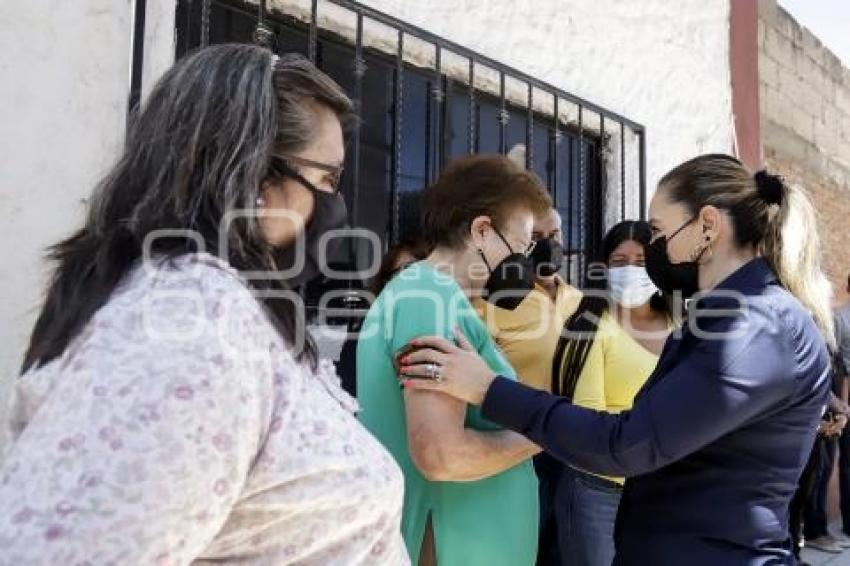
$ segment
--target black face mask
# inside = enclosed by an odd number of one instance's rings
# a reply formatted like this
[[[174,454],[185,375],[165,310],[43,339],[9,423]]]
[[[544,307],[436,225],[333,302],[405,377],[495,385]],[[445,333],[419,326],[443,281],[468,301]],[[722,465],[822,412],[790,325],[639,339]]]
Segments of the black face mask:
[[[334,230],[346,227],[348,220],[347,207],[341,194],[322,191],[295,171],[290,170],[285,173],[300,183],[312,193],[315,201],[313,213],[306,226],[304,233],[296,237],[304,240],[304,264],[302,269],[287,280],[291,287],[298,287],[315,279],[320,275],[319,252],[319,241],[322,235]],[[276,255],[279,270],[289,270],[295,265],[297,246],[293,243],[285,248],[281,248]],[[341,238],[333,238],[328,240],[325,249],[325,258],[332,257],[342,243]]]
[[[648,276],[659,290],[669,295],[677,291],[681,293],[684,300],[692,297],[699,289],[699,260],[707,248],[703,249],[694,260],[676,263],[670,261],[667,249],[668,242],[697,218],[693,217],[679,228],[669,237],[661,236],[647,246],[645,252],[645,266]]]
[[[479,250],[480,255],[490,271],[490,275],[484,287],[485,296],[486,300],[500,308],[511,310],[516,309],[522,301],[534,288],[534,270],[531,260],[522,253],[515,253],[508,242],[499,231],[494,228],[496,233],[511,253],[498,264],[495,269],[491,268],[483,252]]]
[[[562,245],[553,238],[546,238],[537,241],[534,248],[529,256],[534,268],[535,274],[539,276],[548,277],[557,273],[561,268],[563,264],[564,254]]]

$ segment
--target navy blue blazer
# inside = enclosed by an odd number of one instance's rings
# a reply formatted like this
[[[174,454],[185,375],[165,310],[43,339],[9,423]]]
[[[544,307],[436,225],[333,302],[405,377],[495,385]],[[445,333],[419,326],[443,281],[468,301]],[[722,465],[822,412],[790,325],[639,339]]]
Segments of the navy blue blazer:
[[[500,377],[491,385],[482,407],[485,418],[527,436],[560,461],[594,473],[627,477],[615,529],[616,565],[665,566],[717,566],[795,563],[788,534],[788,506],[809,453],[830,392],[829,358],[825,342],[811,315],[780,285],[766,261],[757,258],[736,271],[711,292],[691,305],[686,328],[666,342],[657,367],[636,397],[633,409],[615,415],[574,406],[566,400]]]

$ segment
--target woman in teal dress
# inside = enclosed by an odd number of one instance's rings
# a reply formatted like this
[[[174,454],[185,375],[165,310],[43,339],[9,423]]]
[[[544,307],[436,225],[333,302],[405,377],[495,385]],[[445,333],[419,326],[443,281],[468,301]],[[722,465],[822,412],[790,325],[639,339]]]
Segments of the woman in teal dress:
[[[478,409],[440,394],[400,389],[394,361],[412,337],[435,334],[451,338],[456,328],[463,333],[496,373],[516,375],[495,344],[468,299],[478,295],[505,308],[515,307],[532,287],[533,275],[526,255],[531,251],[533,217],[549,210],[550,200],[538,179],[501,156],[471,156],[455,161],[423,195],[423,236],[435,249],[426,259],[409,266],[388,283],[371,308],[362,327],[357,350],[357,385],[361,421],[392,453],[405,473],[406,485],[402,531],[414,564],[448,566],[525,566],[535,563],[538,535],[538,506],[537,483],[530,458],[540,450],[534,444],[483,419]]]

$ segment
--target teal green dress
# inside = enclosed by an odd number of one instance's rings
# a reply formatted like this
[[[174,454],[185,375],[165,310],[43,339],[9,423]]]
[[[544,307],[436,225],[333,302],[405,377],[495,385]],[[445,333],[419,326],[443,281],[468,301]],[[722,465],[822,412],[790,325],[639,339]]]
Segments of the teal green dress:
[[[454,279],[425,261],[413,264],[401,272],[386,286],[368,313],[360,334],[357,350],[357,395],[361,407],[360,420],[390,451],[404,472],[405,490],[402,530],[413,564],[417,564],[429,514],[432,518],[438,566],[523,566],[535,564],[537,550],[539,513],[537,481],[531,459],[490,478],[472,482],[434,482],[426,480],[413,463],[408,448],[405,406],[392,361],[394,354],[412,338],[424,335],[438,335],[452,339],[452,328],[458,326],[485,361],[499,374],[515,379],[515,373],[492,339],[470,303]],[[483,419],[477,407],[468,407],[465,426],[478,430],[501,430],[497,426]]]

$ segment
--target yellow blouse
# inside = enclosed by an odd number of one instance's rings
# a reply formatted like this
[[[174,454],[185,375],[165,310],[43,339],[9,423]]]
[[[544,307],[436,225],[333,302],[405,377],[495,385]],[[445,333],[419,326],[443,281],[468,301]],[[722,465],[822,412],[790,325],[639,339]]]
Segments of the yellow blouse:
[[[576,309],[581,298],[581,292],[568,284],[562,278],[557,277],[558,286],[554,302],[543,286],[537,285],[515,310],[502,309],[479,298],[474,300],[473,304],[480,317],[484,320],[488,330],[515,370],[522,383],[541,390],[551,391],[552,364],[556,347],[564,324]]]
[[[574,405],[611,413],[617,413],[631,408],[635,396],[655,368],[659,357],[642,346],[607,312],[601,316],[597,333],[577,382],[573,400]],[[622,484],[624,478],[609,478],[610,480]]]

